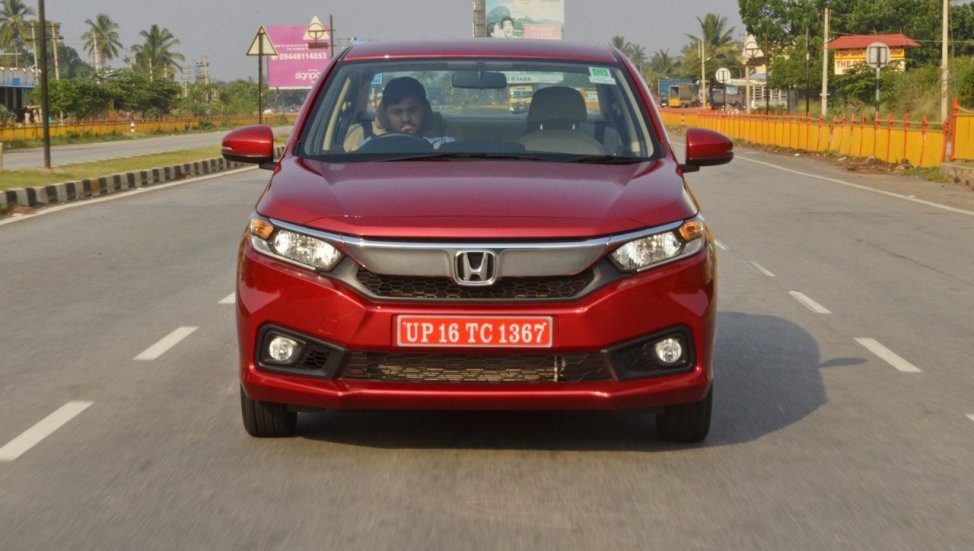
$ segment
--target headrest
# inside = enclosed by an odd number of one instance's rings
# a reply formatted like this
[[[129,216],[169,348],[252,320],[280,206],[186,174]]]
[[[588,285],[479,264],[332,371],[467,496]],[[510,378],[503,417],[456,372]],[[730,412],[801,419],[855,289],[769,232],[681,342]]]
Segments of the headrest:
[[[569,87],[558,86],[539,89],[533,94],[526,122],[530,125],[537,125],[556,120],[567,121],[573,124],[586,121],[587,113],[583,96],[578,90]]]

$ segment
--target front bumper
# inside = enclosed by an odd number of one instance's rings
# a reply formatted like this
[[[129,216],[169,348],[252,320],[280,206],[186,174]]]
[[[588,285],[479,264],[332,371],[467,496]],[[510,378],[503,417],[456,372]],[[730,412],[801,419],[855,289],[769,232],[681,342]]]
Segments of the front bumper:
[[[255,253],[245,239],[241,252],[237,292],[237,313],[242,386],[252,399],[312,408],[347,409],[607,410],[652,408],[699,401],[708,393],[712,377],[712,355],[715,327],[715,267],[712,246],[689,258],[611,282],[577,300],[552,302],[386,301],[371,299],[336,281]],[[558,358],[589,355],[603,359],[607,370],[595,380],[558,381],[534,378],[532,382],[455,380],[448,382],[406,382],[353,375],[347,357],[419,354],[445,355],[471,353],[467,350],[402,350],[395,346],[395,317],[402,314],[421,315],[552,316],[554,345],[540,353]],[[273,327],[328,344],[339,356],[326,373],[302,374],[261,366],[257,349],[266,328]],[[646,338],[675,331],[684,333],[692,351],[689,362],[678,369],[637,373],[621,368],[618,352]],[[495,356],[537,356],[539,352],[513,349],[474,350],[488,360]]]

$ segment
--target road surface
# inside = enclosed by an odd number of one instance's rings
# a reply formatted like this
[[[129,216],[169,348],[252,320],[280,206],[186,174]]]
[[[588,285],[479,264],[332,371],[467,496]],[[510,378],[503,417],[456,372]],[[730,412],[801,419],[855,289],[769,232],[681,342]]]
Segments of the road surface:
[[[269,171],[251,170],[88,204],[0,226],[0,351],[0,549],[974,549],[974,212],[959,195],[939,205],[936,192],[923,197],[897,189],[904,186],[935,190],[936,184],[849,173],[816,162],[741,151],[734,163],[689,175],[719,245],[719,307],[714,423],[703,445],[681,446],[655,440],[652,415],[632,413],[331,412],[300,416],[298,438],[253,440],[242,429],[239,412],[232,292],[237,241]]]

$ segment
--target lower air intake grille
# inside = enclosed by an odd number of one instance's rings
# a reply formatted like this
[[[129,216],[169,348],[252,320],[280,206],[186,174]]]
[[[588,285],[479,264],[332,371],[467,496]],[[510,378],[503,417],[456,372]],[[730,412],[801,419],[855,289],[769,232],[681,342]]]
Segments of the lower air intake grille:
[[[611,380],[609,369],[599,354],[538,355],[520,354],[516,355],[494,354],[442,354],[355,352],[350,357],[340,376],[340,378],[390,382],[475,383],[536,383],[602,381]]]

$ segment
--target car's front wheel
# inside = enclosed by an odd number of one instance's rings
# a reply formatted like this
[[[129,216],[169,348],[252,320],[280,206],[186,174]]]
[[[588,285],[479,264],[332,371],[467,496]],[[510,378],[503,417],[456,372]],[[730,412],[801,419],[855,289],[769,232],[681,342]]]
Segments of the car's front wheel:
[[[297,413],[289,411],[286,405],[255,400],[248,397],[241,387],[240,392],[243,422],[246,430],[253,437],[284,437],[293,435],[296,429]]]
[[[663,413],[657,415],[656,424],[658,436],[664,440],[678,442],[698,442],[703,440],[709,432],[712,409],[713,391],[713,385],[702,401],[665,407]]]

